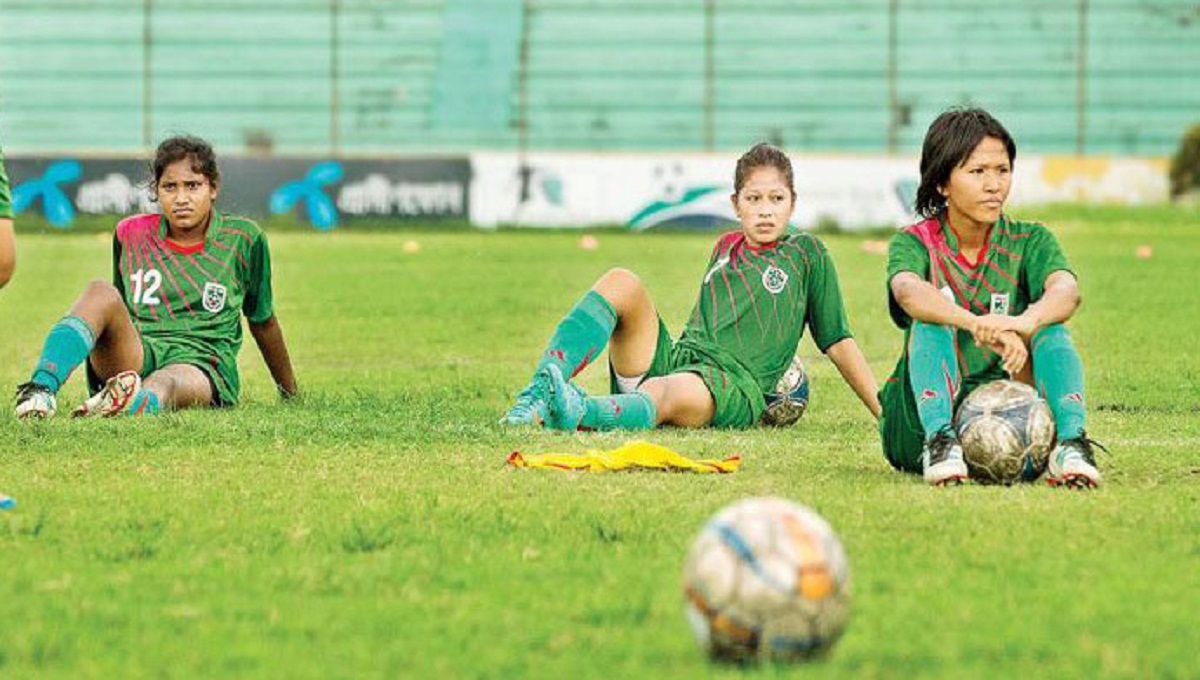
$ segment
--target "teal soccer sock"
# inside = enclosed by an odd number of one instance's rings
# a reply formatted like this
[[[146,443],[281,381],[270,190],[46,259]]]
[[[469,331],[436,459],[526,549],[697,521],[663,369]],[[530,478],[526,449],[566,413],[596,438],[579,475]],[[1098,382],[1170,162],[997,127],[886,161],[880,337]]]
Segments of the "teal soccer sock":
[[[133,397],[127,409],[127,413],[134,416],[147,415],[158,415],[161,409],[159,399],[157,394],[148,390],[142,389]]]
[[[1061,324],[1055,324],[1042,329],[1033,336],[1031,343],[1034,380],[1038,390],[1046,400],[1054,415],[1058,440],[1078,438],[1084,430],[1086,412],[1082,363],[1066,327]]]
[[[580,430],[593,430],[602,431],[618,429],[629,430],[645,430],[654,428],[656,424],[657,409],[651,397],[642,391],[625,394],[618,394],[587,398],[584,414],[579,426]]]
[[[48,388],[51,392],[56,393],[66,381],[73,370],[85,360],[95,345],[94,332],[83,319],[75,316],[66,316],[57,322],[51,329],[46,338],[41,355],[31,378],[31,382]]]
[[[537,371],[551,363],[556,363],[568,380],[584,368],[602,352],[612,334],[617,322],[617,315],[611,304],[598,293],[589,290],[560,322],[537,366]]]
[[[955,347],[954,330],[949,327],[914,321],[909,340],[908,359],[909,378],[926,441],[939,431],[952,425],[953,406],[960,379]]]

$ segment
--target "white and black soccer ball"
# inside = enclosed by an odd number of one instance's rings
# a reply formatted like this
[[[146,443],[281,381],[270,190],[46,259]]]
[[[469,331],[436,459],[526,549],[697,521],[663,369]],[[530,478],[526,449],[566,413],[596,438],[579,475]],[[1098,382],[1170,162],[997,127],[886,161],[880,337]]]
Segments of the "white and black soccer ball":
[[[766,406],[760,421],[765,425],[780,427],[789,426],[798,421],[805,411],[809,400],[809,381],[800,357],[795,355],[789,367],[777,383],[773,392],[764,395]]]
[[[1052,411],[1032,387],[1016,381],[998,380],[977,388],[961,403],[955,418],[955,427],[961,442],[970,477],[982,483],[1010,484],[1036,480],[1046,469],[1049,453],[1054,444],[1055,428]]]
[[[848,618],[850,602],[850,569],[842,547],[830,525],[812,510],[778,497],[747,499],[724,508],[708,521],[693,543],[682,570],[689,622],[702,649],[714,660],[738,662],[775,661],[797,661],[824,655],[841,636]]]

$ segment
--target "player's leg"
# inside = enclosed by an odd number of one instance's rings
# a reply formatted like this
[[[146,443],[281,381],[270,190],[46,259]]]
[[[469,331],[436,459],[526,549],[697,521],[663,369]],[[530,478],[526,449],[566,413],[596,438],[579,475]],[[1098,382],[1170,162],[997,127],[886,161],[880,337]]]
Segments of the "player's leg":
[[[566,380],[556,365],[545,368],[549,385],[548,406],[545,424],[548,428],[568,431],[581,430],[646,430],[664,424],[686,427],[702,427],[711,423],[715,410],[714,400],[702,378],[695,373],[683,372],[646,379],[635,392],[589,397]]]
[[[1066,327],[1060,323],[1042,329],[1031,339],[1031,353],[1035,386],[1049,405],[1054,414],[1058,444],[1049,457],[1048,476],[1051,484],[1081,487],[1095,487],[1101,482],[1101,476],[1096,467],[1092,447],[1093,443],[1084,432],[1086,412],[1084,393],[1083,366]]]
[[[919,419],[924,435],[922,458],[924,479],[933,486],[962,483],[968,479],[968,472],[961,446],[952,425],[954,399],[960,383],[954,330],[949,327],[914,321],[909,338],[909,345],[907,349],[910,387],[915,398]]]
[[[214,387],[211,379],[203,370],[194,365],[178,363],[166,366],[153,372],[143,381],[141,390],[131,402],[128,411],[131,415],[149,415],[158,413],[162,409],[176,410],[200,406],[210,406],[214,401]]]
[[[140,337],[130,318],[119,293],[110,283],[95,280],[89,285],[63,318],[53,326],[47,336],[40,356],[29,381],[18,387],[16,414],[19,418],[46,417],[55,413],[55,396],[75,368],[88,359],[99,377],[107,378],[123,371],[138,371],[142,367],[143,351]]]
[[[658,334],[658,317],[640,280],[630,270],[613,269],[603,275],[558,324],[539,361],[532,382],[518,395],[517,402],[501,421],[508,424],[529,424],[545,418],[545,397],[548,391],[546,367],[554,365],[568,381],[598,356],[611,341],[610,358],[619,375],[637,375],[646,373],[653,358]]]
[[[917,409],[916,401],[909,386],[907,370],[902,366],[885,384],[879,395],[881,410],[879,426],[884,454],[891,465],[898,470],[921,475],[924,470],[923,465],[925,437]]]

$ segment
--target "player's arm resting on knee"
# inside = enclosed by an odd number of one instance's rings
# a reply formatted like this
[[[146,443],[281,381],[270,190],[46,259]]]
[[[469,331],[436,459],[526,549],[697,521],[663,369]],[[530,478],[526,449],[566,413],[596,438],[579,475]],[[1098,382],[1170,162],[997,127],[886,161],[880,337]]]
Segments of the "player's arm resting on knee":
[[[0,218],[0,288],[4,287],[10,280],[15,267],[15,243],[12,220],[7,218]]]
[[[897,304],[915,321],[951,327],[973,332],[977,317],[945,296],[930,283],[913,272],[901,271],[894,275],[889,283],[890,290]]]
[[[876,379],[863,354],[854,339],[847,337],[828,347],[825,353],[838,369],[846,383],[851,387],[873,416],[878,419],[881,409],[878,397],[878,385]]]
[[[265,321],[260,323],[249,322],[249,328],[282,397],[291,398],[297,394],[297,387],[291,362],[281,328],[276,317],[273,315]]]
[[[1072,272],[1065,270],[1058,270],[1046,277],[1042,295],[1034,302],[1017,318],[1022,324],[1016,331],[1028,342],[1040,329],[1069,320],[1081,304],[1081,298],[1076,277]]]

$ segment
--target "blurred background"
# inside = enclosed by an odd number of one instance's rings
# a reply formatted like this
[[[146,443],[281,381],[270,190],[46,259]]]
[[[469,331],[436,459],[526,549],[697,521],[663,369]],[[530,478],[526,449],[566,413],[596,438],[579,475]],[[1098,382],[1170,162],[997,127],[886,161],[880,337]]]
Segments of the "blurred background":
[[[270,187],[328,161],[462,157],[467,172],[425,179],[464,183],[456,215],[485,226],[512,222],[554,226],[611,222],[629,224],[654,202],[675,205],[690,191],[728,182],[735,157],[756,141],[770,141],[815,164],[797,179],[832,177],[838,186],[870,175],[875,183],[839,200],[904,203],[926,127],[947,106],[975,105],[990,109],[1016,136],[1021,157],[1043,158],[1013,200],[1152,202],[1167,199],[1166,162],[1189,126],[1200,122],[1200,2],[1181,0],[606,0],[258,0],[254,2],[163,0],[0,0],[0,140],[18,177],[42,176],[54,158],[144,158],[164,136],[185,132],[208,138],[224,158],[293,158],[312,161],[300,168],[276,167],[243,211],[268,213]],[[383,167],[322,171],[329,187],[356,183],[360,202],[384,202],[403,178],[416,183],[425,173]],[[832,205],[801,214],[800,221],[853,225],[904,221],[903,206],[857,215]],[[653,185],[653,191],[605,212],[616,198],[603,192],[619,179],[616,197]],[[683,223],[707,224],[720,218],[716,207],[695,210]],[[389,178],[389,187],[369,188],[370,176]],[[817,186],[808,205],[832,191]],[[473,204],[497,204],[476,216]],[[844,166],[847,153],[865,164]]]

